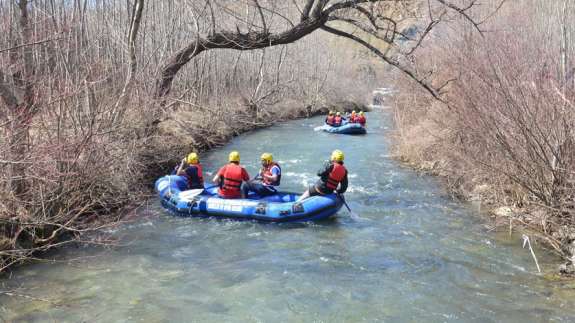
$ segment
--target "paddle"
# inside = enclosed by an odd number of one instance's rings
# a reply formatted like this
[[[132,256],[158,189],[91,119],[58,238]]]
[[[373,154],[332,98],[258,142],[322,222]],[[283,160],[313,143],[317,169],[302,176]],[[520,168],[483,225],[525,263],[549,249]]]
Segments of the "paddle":
[[[339,193],[336,193],[336,195],[339,199],[340,198],[344,205],[346,207],[350,214],[352,219],[357,220],[361,219],[360,215],[359,217],[355,212],[353,212],[347,203],[343,195]]]
[[[180,192],[179,197],[183,200],[190,200],[194,198],[194,197],[203,193],[203,192],[218,186],[219,185],[214,185],[201,189],[192,189]]]
[[[343,195],[339,193],[336,193],[336,196],[341,199],[341,200],[346,208],[347,208],[350,213],[352,213],[352,211],[348,204],[347,203]]]

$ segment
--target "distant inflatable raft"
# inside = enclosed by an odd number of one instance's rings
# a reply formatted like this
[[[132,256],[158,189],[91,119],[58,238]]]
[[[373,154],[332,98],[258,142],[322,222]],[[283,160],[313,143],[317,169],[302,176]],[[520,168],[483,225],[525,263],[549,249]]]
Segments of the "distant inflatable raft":
[[[366,130],[364,126],[363,128],[359,123],[347,123],[337,127],[335,127],[325,124],[321,126],[315,128],[316,131],[323,131],[331,133],[344,134],[366,134]]]
[[[336,214],[342,206],[342,202],[335,194],[311,197],[301,202],[295,202],[300,194],[285,192],[280,192],[274,195],[262,198],[256,195],[251,195],[246,199],[221,199],[216,193],[217,187],[208,187],[199,195],[197,190],[186,190],[186,179],[180,176],[169,175],[159,178],[154,185],[164,207],[178,215],[183,216],[216,217],[229,218],[241,220],[254,220],[268,222],[302,222],[322,220],[330,217]]]

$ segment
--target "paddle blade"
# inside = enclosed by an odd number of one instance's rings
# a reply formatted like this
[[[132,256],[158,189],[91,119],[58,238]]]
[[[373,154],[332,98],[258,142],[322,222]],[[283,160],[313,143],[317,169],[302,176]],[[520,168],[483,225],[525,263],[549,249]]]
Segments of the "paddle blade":
[[[194,197],[201,194],[204,190],[205,189],[193,189],[189,190],[183,191],[179,193],[179,198],[183,201],[189,201],[193,200]]]
[[[364,220],[364,218],[360,217],[357,213],[353,212],[347,203],[343,195],[340,194],[336,195],[340,198],[343,204],[348,211],[350,215],[350,218],[354,220],[355,221]]]

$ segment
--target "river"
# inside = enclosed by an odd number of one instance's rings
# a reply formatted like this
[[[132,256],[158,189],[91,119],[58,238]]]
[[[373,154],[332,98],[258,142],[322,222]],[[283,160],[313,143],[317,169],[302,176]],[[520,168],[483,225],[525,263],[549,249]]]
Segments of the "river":
[[[282,186],[284,190],[303,191],[305,185],[315,181],[315,172],[334,148],[345,151],[350,183],[346,196],[355,216],[342,209],[332,221],[303,224],[270,224],[224,220],[174,217],[163,210],[154,198],[136,221],[109,232],[122,244],[116,248],[72,247],[56,252],[50,261],[23,266],[1,281],[0,290],[13,290],[10,296],[0,294],[0,317],[6,321],[101,322],[527,322],[575,322],[575,284],[550,280],[539,274],[528,248],[523,250],[521,236],[488,230],[488,220],[473,207],[451,200],[437,178],[419,175],[390,158],[389,147],[393,125],[390,112],[378,110],[368,114],[368,135],[348,136],[314,132],[313,128],[323,122],[321,117],[289,122],[235,138],[226,146],[201,157],[204,169],[212,172],[224,163],[230,150],[239,150],[250,175],[255,175],[260,154],[265,151],[272,152],[283,168]],[[533,246],[545,273],[553,271],[557,259],[546,250]]]

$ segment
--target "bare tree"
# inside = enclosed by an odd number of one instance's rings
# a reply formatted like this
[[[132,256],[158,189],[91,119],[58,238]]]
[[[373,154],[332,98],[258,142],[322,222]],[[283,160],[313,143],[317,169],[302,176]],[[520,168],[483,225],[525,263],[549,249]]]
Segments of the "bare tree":
[[[445,97],[449,104],[449,110],[425,99],[427,93],[422,93],[400,78],[398,82],[399,87],[397,117],[401,135],[402,152],[415,161],[441,165],[440,172],[447,175],[452,186],[465,196],[481,191],[485,202],[521,208],[521,212],[504,220],[521,222],[571,263],[566,267],[573,268],[574,242],[572,233],[575,202],[575,127],[573,77],[575,75],[572,42],[575,29],[568,21],[575,15],[575,2],[534,0],[503,6],[504,1],[494,0],[484,2],[474,13],[483,15],[482,24],[473,22],[464,4],[460,9],[444,1],[439,2],[460,17],[452,29],[439,27],[427,46],[414,55],[419,67],[438,67],[442,79],[450,81],[448,87],[451,91]],[[486,12],[487,8],[500,11],[498,17]]]
[[[6,80],[6,74],[0,69],[0,94],[3,101],[8,110],[0,113],[4,117],[3,121],[8,123],[6,138],[9,138],[10,156],[14,162],[9,164],[11,176],[10,189],[17,198],[22,198],[26,191],[25,179],[26,175],[26,159],[28,134],[32,117],[38,109],[35,98],[34,79],[36,69],[33,60],[32,46],[21,46],[32,43],[32,27],[29,20],[28,0],[21,0],[16,3],[19,9],[18,22],[19,28],[18,37],[19,41],[10,50],[10,61],[13,67],[11,74],[11,82]]]
[[[132,13],[132,18],[127,38],[128,46],[128,63],[129,67],[124,86],[120,95],[115,105],[114,112],[115,115],[123,115],[123,111],[125,111],[125,106],[127,102],[129,93],[133,86],[135,75],[137,71],[136,42],[144,8],[145,2],[144,0],[136,0],[133,6]]]
[[[378,62],[385,62],[400,70],[437,98],[443,98],[430,75],[412,62],[418,50],[441,22],[460,15],[471,21],[472,1],[460,8],[444,0],[429,0],[433,5],[428,18],[417,9],[424,3],[418,0],[243,0],[239,1],[219,0],[192,1],[134,0],[57,1],[51,0],[0,0],[0,100],[0,126],[6,135],[0,138],[0,187],[0,232],[0,259],[8,259],[0,268],[30,256],[36,251],[60,245],[58,239],[64,232],[79,238],[83,233],[117,220],[116,212],[139,198],[153,178],[166,170],[166,165],[180,154],[221,144],[235,134],[314,111],[321,111],[330,100],[363,98],[368,88],[355,86],[358,80],[376,80],[385,72],[372,66]],[[351,45],[341,46],[349,38]]]
[[[156,97],[160,99],[169,94],[174,79],[181,69],[191,60],[203,52],[212,49],[221,49],[250,50],[292,43],[304,37],[317,30],[322,29],[336,35],[345,37],[357,42],[364,46],[388,63],[400,69],[419,83],[435,97],[439,98],[436,90],[407,66],[392,58],[364,39],[326,24],[336,21],[342,22],[359,29],[365,33],[383,41],[390,46],[394,45],[398,36],[404,36],[398,29],[399,22],[392,16],[386,16],[384,11],[387,7],[395,4],[418,3],[418,1],[353,0],[343,1],[317,0],[305,0],[299,20],[295,22],[286,17],[287,28],[276,32],[271,32],[262,11],[270,12],[275,15],[283,16],[273,8],[263,8],[257,0],[253,2],[261,21],[261,25],[256,27],[254,22],[248,25],[248,31],[243,32],[237,27],[235,31],[227,30],[216,31],[214,27],[205,35],[196,34],[195,38],[184,47],[171,56],[162,68],[156,84]],[[441,4],[458,12],[473,21],[467,13],[473,6],[474,2],[462,9],[442,0],[436,0]],[[420,38],[424,38],[435,25],[439,22],[439,18],[432,20]],[[214,14],[211,15],[212,26],[216,26]],[[207,2],[205,6],[212,8],[211,2]],[[422,39],[418,39],[416,43],[421,44]]]

